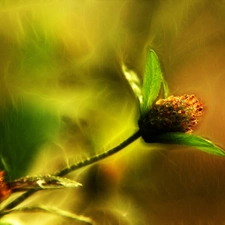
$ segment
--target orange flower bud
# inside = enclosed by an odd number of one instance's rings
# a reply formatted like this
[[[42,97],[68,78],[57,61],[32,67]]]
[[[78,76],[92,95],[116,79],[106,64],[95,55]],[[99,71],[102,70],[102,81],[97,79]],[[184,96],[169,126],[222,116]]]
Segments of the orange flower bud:
[[[193,127],[198,123],[198,118],[202,113],[203,106],[196,97],[192,94],[193,95],[186,95],[175,97],[176,96],[171,96],[165,99],[159,99],[153,106],[146,115],[139,120],[139,126],[142,133],[142,136],[146,142],[151,142],[151,136],[157,135],[168,132],[178,132],[191,133]]]

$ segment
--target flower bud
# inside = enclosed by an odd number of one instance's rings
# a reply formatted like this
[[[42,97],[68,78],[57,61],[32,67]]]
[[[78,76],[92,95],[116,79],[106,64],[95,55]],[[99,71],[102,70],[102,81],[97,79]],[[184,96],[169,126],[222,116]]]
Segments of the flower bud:
[[[138,123],[142,134],[143,139],[147,142],[152,142],[152,137],[163,133],[172,132],[179,132],[190,133],[192,132],[192,128],[196,125],[198,121],[198,117],[202,114],[203,107],[201,102],[193,95],[186,95],[175,97],[176,96],[171,96],[165,99],[159,99],[153,106],[146,115],[141,117]]]

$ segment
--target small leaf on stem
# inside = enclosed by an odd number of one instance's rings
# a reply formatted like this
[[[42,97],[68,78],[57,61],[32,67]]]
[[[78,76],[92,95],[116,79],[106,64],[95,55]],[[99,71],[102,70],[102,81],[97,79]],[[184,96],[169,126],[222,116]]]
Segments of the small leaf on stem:
[[[147,61],[145,69],[143,85],[143,100],[141,106],[141,114],[144,115],[148,112],[154,102],[159,94],[162,82],[162,72],[160,66],[160,64],[158,58],[156,54],[153,50],[150,50],[148,53],[147,57]]]
[[[23,191],[31,189],[49,189],[68,188],[75,188],[79,186],[83,186],[81,184],[73,180],[56,176],[48,175],[46,176],[29,176],[20,178],[11,182],[7,184],[13,192]]]
[[[210,141],[201,137],[189,134],[183,133],[173,132],[175,133],[170,132],[172,133],[165,133],[155,137],[154,142],[169,144],[177,144],[181,145],[194,147],[200,150],[208,153],[214,155],[221,156],[225,156],[225,151],[219,147],[214,144]]]

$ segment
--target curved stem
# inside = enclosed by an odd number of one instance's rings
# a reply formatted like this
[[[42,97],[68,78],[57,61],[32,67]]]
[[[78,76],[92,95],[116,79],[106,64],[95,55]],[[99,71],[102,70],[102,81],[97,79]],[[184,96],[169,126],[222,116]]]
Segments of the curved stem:
[[[139,129],[138,131],[131,136],[127,139],[117,146],[109,150],[108,151],[101,154],[97,155],[93,157],[80,162],[64,169],[55,174],[55,176],[64,176],[71,172],[76,170],[87,166],[104,159],[118,152],[130,144],[134,141],[141,136]]]
[[[82,168],[100,161],[118,152],[133,142],[141,136],[140,130],[138,130],[138,131],[117,146],[103,153],[90,158],[73,165],[62,170],[53,175],[56,176],[64,176],[71,172],[76,170]],[[15,207],[21,203],[37,191],[38,190],[32,189],[23,194],[13,201],[4,207],[1,211],[8,210],[9,210]]]

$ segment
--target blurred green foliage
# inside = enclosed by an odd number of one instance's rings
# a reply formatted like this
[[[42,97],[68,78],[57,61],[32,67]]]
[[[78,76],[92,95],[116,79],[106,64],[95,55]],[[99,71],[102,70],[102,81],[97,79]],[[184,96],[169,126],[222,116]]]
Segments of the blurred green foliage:
[[[0,221],[0,225],[13,225],[11,223],[3,222]]]
[[[21,101],[15,105],[11,104],[0,108],[0,170],[4,170],[6,173],[6,180],[11,180],[27,175],[27,172],[33,161],[44,144],[54,139],[54,137],[58,129],[59,124],[56,116],[52,114],[47,110],[39,108],[38,106],[24,101]]]
[[[38,24],[32,23],[27,25],[26,29],[26,33],[25,37],[21,40],[19,45],[16,47],[16,51],[11,62],[10,61],[10,66],[9,70],[12,77],[17,78],[15,77],[21,78],[17,81],[21,83],[28,81],[33,82],[35,80],[39,82],[39,83],[45,81],[55,75],[55,68],[57,68],[57,59],[59,58],[57,50],[56,38],[51,37],[50,33],[45,33]]]

